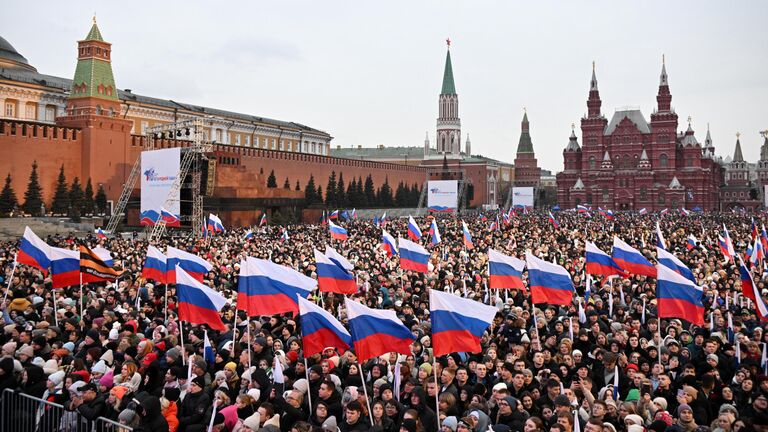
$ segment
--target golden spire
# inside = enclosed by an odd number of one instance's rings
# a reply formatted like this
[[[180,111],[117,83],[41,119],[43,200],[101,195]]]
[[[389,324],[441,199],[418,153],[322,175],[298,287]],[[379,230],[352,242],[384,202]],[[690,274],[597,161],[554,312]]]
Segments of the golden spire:
[[[737,140],[738,140],[741,134],[739,133],[741,132],[736,132],[736,134]]]
[[[96,22],[96,16],[95,11],[92,18],[92,22],[95,26]]]

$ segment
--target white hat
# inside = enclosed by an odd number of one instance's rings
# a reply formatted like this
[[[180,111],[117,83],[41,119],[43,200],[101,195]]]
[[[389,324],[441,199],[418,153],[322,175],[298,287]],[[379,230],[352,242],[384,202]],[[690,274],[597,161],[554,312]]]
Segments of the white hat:
[[[66,375],[64,371],[56,371],[48,376],[48,380],[50,381],[57,387],[62,383]]]
[[[99,373],[103,374],[107,372],[108,369],[106,364],[104,360],[100,360],[96,363],[95,363],[91,370],[92,373]]]

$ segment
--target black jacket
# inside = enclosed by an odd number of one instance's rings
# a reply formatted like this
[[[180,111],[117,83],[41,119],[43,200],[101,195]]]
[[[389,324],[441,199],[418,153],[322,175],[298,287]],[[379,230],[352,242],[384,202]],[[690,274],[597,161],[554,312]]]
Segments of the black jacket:
[[[179,432],[184,432],[187,426],[201,424],[205,416],[206,411],[211,404],[211,400],[208,394],[204,391],[201,391],[195,394],[187,393],[186,394],[179,408],[178,412],[179,428]]]
[[[85,402],[79,406],[78,405],[77,411],[84,417],[88,420],[91,421],[95,420],[99,417],[104,415],[106,411],[106,407],[105,400],[101,395],[99,395],[89,402]]]
[[[148,395],[140,400],[140,404],[144,411],[142,416],[140,426],[133,431],[156,432],[169,432],[169,426],[165,418],[162,414],[160,400],[156,396]]]

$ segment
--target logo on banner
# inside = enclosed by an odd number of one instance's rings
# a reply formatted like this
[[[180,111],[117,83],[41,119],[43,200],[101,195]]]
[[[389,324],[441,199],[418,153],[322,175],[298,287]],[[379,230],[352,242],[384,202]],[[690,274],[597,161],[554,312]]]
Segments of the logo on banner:
[[[176,179],[176,176],[158,176],[155,171],[155,167],[147,169],[144,173],[145,179],[148,182],[157,182],[172,181]]]

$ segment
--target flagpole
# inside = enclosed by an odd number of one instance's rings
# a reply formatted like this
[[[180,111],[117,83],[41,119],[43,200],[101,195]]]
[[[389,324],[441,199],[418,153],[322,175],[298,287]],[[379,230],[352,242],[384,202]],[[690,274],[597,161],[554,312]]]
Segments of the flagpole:
[[[247,345],[248,357],[248,367],[250,371],[251,365],[251,339],[250,320],[250,316],[247,316],[247,323],[246,327],[247,335],[247,339],[248,347]]]
[[[180,341],[182,352],[182,364],[185,364],[185,358],[186,360],[183,335],[184,331],[183,330],[183,322],[180,318],[179,321],[179,329]]]
[[[237,325],[238,311],[236,307],[235,312],[233,330],[233,343],[230,352],[231,357],[234,357],[235,347],[237,339]]]
[[[83,289],[82,272],[79,273],[80,291],[80,325],[82,329],[84,325],[84,302]]]
[[[52,292],[53,300],[53,312],[54,316],[55,324],[58,328],[59,325],[58,322],[57,309],[56,304],[56,300],[55,289],[52,289],[51,292]]]
[[[166,325],[168,324],[168,292],[169,288],[167,283],[165,284],[164,299],[164,310],[165,316],[164,320]]]
[[[439,399],[440,387],[438,382],[437,373],[437,361],[433,359],[433,367],[434,377],[436,388],[435,394],[436,412],[436,417],[438,429],[439,431],[441,427],[440,423],[439,406]]]
[[[363,373],[363,369],[361,364],[358,368],[361,379],[362,384],[366,401],[368,409],[369,417],[371,424],[371,426],[374,426],[373,416],[372,413],[370,400],[368,396],[367,387]]]
[[[14,275],[17,265],[17,253],[15,253],[14,256],[14,263],[12,268],[12,272],[8,279],[8,283],[7,286],[5,294],[4,292],[3,303],[2,307],[4,311],[6,308],[6,303],[8,295],[9,291],[10,292],[13,279]],[[54,304],[54,311],[55,309],[55,302]]]
[[[310,381],[309,374],[308,362],[307,361],[306,356],[304,356],[305,374],[307,380],[308,385]],[[312,409],[312,400],[311,395],[312,391],[308,389],[307,393],[310,410]],[[367,395],[366,398],[367,400]]]

